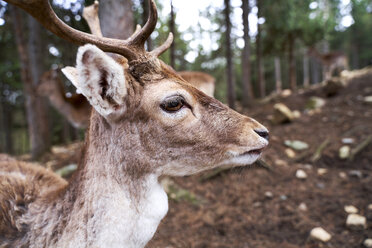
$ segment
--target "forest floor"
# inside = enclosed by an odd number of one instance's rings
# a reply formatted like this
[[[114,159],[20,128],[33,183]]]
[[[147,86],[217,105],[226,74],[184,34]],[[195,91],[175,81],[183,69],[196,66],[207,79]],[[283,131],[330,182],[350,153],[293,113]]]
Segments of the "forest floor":
[[[372,209],[368,209],[368,205],[372,203],[372,144],[362,150],[352,161],[339,159],[339,149],[342,145],[342,138],[351,138],[355,141],[350,145],[352,150],[372,134],[372,106],[363,102],[363,96],[372,95],[372,71],[360,75],[353,77],[343,89],[334,97],[326,98],[320,87],[282,98],[277,98],[265,104],[256,106],[244,113],[264,124],[270,131],[271,138],[269,148],[264,152],[263,159],[271,166],[272,170],[263,169],[253,166],[228,170],[209,180],[201,181],[209,172],[193,176],[174,179],[177,184],[193,193],[201,200],[197,203],[184,201],[170,201],[168,214],[162,222],[155,236],[147,247],[207,247],[268,248],[323,247],[346,248],[363,247],[363,241],[367,238],[372,238]],[[277,102],[285,103],[290,109],[302,111],[301,117],[291,123],[280,125],[274,125],[267,119],[273,112],[273,105]],[[346,225],[347,214],[344,210],[345,205],[352,205],[359,209],[359,214],[367,217],[367,229],[351,230]],[[310,148],[298,154],[294,159],[286,156],[284,140],[299,140],[307,143]],[[304,110],[307,100],[313,96],[317,96],[326,100],[326,104],[318,112],[311,115]],[[331,240],[325,243],[312,240],[309,235],[313,227],[321,227],[332,235]],[[316,150],[327,138],[329,142],[318,161],[312,163],[312,157]],[[295,176],[298,169],[306,171],[307,179],[299,179]],[[318,171],[319,168],[327,169]]]
[[[321,247],[344,248],[363,247],[363,241],[368,238],[372,238],[372,209],[367,208],[372,202],[372,143],[365,147],[352,159],[339,159],[339,151],[343,138],[350,138],[354,141],[349,145],[352,150],[372,135],[372,105],[363,102],[364,97],[372,94],[372,69],[351,78],[346,86],[335,96],[327,99],[320,86],[285,97],[275,97],[265,103],[252,107],[244,113],[264,124],[270,131],[270,144],[262,158],[272,169],[266,169],[256,165],[222,171],[211,177],[211,171],[192,176],[172,179],[179,197],[170,195],[169,212],[160,225],[153,239],[146,247],[152,248],[211,247],[262,248],[314,248]],[[279,102],[283,103],[293,110],[299,110],[302,116],[290,123],[279,125],[272,124],[268,119],[273,113],[273,105]],[[69,148],[55,148],[54,153],[67,154],[64,159],[47,157],[47,166],[54,169],[77,160],[77,144]],[[347,214],[343,208],[348,205],[353,205],[359,210],[358,214],[367,217],[367,224],[365,228],[351,229],[346,226]],[[302,152],[296,152],[291,159],[288,155],[284,144],[285,140],[299,140],[307,143],[310,147]],[[333,236],[327,243],[310,239],[310,231],[315,227],[321,227]],[[325,99],[326,104],[317,111],[305,111],[305,105],[311,96],[317,96]],[[325,140],[327,143],[318,160],[312,160],[314,153]],[[296,170],[302,170],[308,175],[303,180],[296,177]]]

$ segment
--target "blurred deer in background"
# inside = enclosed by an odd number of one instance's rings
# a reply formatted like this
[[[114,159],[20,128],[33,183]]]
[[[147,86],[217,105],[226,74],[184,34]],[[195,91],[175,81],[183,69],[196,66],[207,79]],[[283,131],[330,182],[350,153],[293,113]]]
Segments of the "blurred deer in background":
[[[78,94],[73,94],[68,98],[65,91],[64,86],[58,74],[58,71],[53,69],[44,73],[41,78],[40,83],[37,89],[39,95],[47,97],[54,108],[61,114],[76,128],[87,128],[89,123],[89,119],[91,111],[91,106],[87,100],[84,95]]]
[[[346,70],[348,70],[349,66],[348,65],[348,61],[347,57],[343,52],[337,51],[326,53],[321,53],[314,47],[310,47],[308,51],[309,55],[314,57],[319,60],[323,67],[323,80],[325,80],[330,79],[335,71],[336,71],[337,75],[340,75],[341,71]]]
[[[83,46],[78,49],[76,67],[67,67],[62,70],[93,107],[82,160],[69,183],[41,167],[14,161],[0,162],[0,247],[144,247],[154,234],[160,221],[168,211],[167,196],[157,180],[162,175],[184,176],[228,164],[232,166],[247,165],[257,160],[268,143],[268,132],[266,128],[254,120],[238,113],[200,91],[181,77],[157,57],[172,45],[172,35],[159,47],[148,53],[143,45],[155,28],[157,20],[157,11],[154,1],[150,0],[149,18],[143,28],[128,40],[109,39],[81,32],[71,28],[58,19],[47,0],[6,0],[27,11],[52,32],[67,40]],[[127,63],[119,58],[109,56],[104,52],[110,52],[126,57]]]
[[[85,97],[80,94],[73,94],[69,97],[67,97],[63,84],[56,70],[51,70],[44,73],[41,79],[40,84],[38,87],[38,94],[47,97],[54,108],[61,114],[76,128],[87,128],[89,121],[91,111],[91,107]],[[189,71],[176,72],[187,81],[206,94],[213,97],[214,96],[215,82],[215,78],[208,74],[203,72]],[[102,34],[98,14],[98,4],[97,0],[94,4],[83,9],[83,16],[90,28],[93,35],[102,37]],[[138,24],[135,33],[140,30],[140,26]]]

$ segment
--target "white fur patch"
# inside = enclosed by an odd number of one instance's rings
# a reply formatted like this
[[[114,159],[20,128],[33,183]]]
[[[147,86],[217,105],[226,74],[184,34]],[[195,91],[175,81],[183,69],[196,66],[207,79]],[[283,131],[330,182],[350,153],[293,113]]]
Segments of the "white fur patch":
[[[17,178],[18,179],[25,180],[26,178],[26,177],[23,173],[14,171],[8,172],[1,172],[0,170],[0,176],[13,177]]]
[[[88,43],[87,45],[80,47],[77,54],[77,64],[76,69],[71,67],[65,67],[62,71],[66,76],[75,86],[79,92],[80,92],[88,99],[90,103],[96,110],[99,113],[106,118],[119,114],[124,108],[117,108],[124,103],[124,99],[127,93],[127,91],[123,67],[117,63],[109,56],[95,46]],[[111,98],[117,105],[113,106],[112,102],[108,101],[107,98]],[[103,86],[102,83],[108,84]]]

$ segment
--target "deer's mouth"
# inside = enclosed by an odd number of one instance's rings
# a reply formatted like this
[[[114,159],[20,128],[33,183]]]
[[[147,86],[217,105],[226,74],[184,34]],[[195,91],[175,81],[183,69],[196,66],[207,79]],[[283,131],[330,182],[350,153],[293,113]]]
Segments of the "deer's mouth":
[[[256,149],[245,152],[239,155],[240,156],[244,156],[248,155],[253,156],[255,155],[260,156],[264,149],[265,148],[260,148],[262,149]]]

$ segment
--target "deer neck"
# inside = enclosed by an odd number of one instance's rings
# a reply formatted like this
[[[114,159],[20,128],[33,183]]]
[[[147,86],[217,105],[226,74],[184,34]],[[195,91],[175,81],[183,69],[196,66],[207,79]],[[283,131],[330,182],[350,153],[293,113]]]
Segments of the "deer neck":
[[[125,159],[128,153],[118,158],[115,154],[115,140],[105,133],[100,134],[99,127],[103,123],[98,124],[92,121],[90,132],[91,134],[94,128],[95,134],[88,135],[86,149],[83,161],[62,198],[62,203],[70,202],[68,220],[55,247],[79,247],[75,244],[83,244],[87,247],[144,247],[154,234],[160,221],[165,215],[168,209],[167,195],[159,184],[157,175],[150,173],[137,173],[129,172],[126,168],[137,167],[129,159]]]

